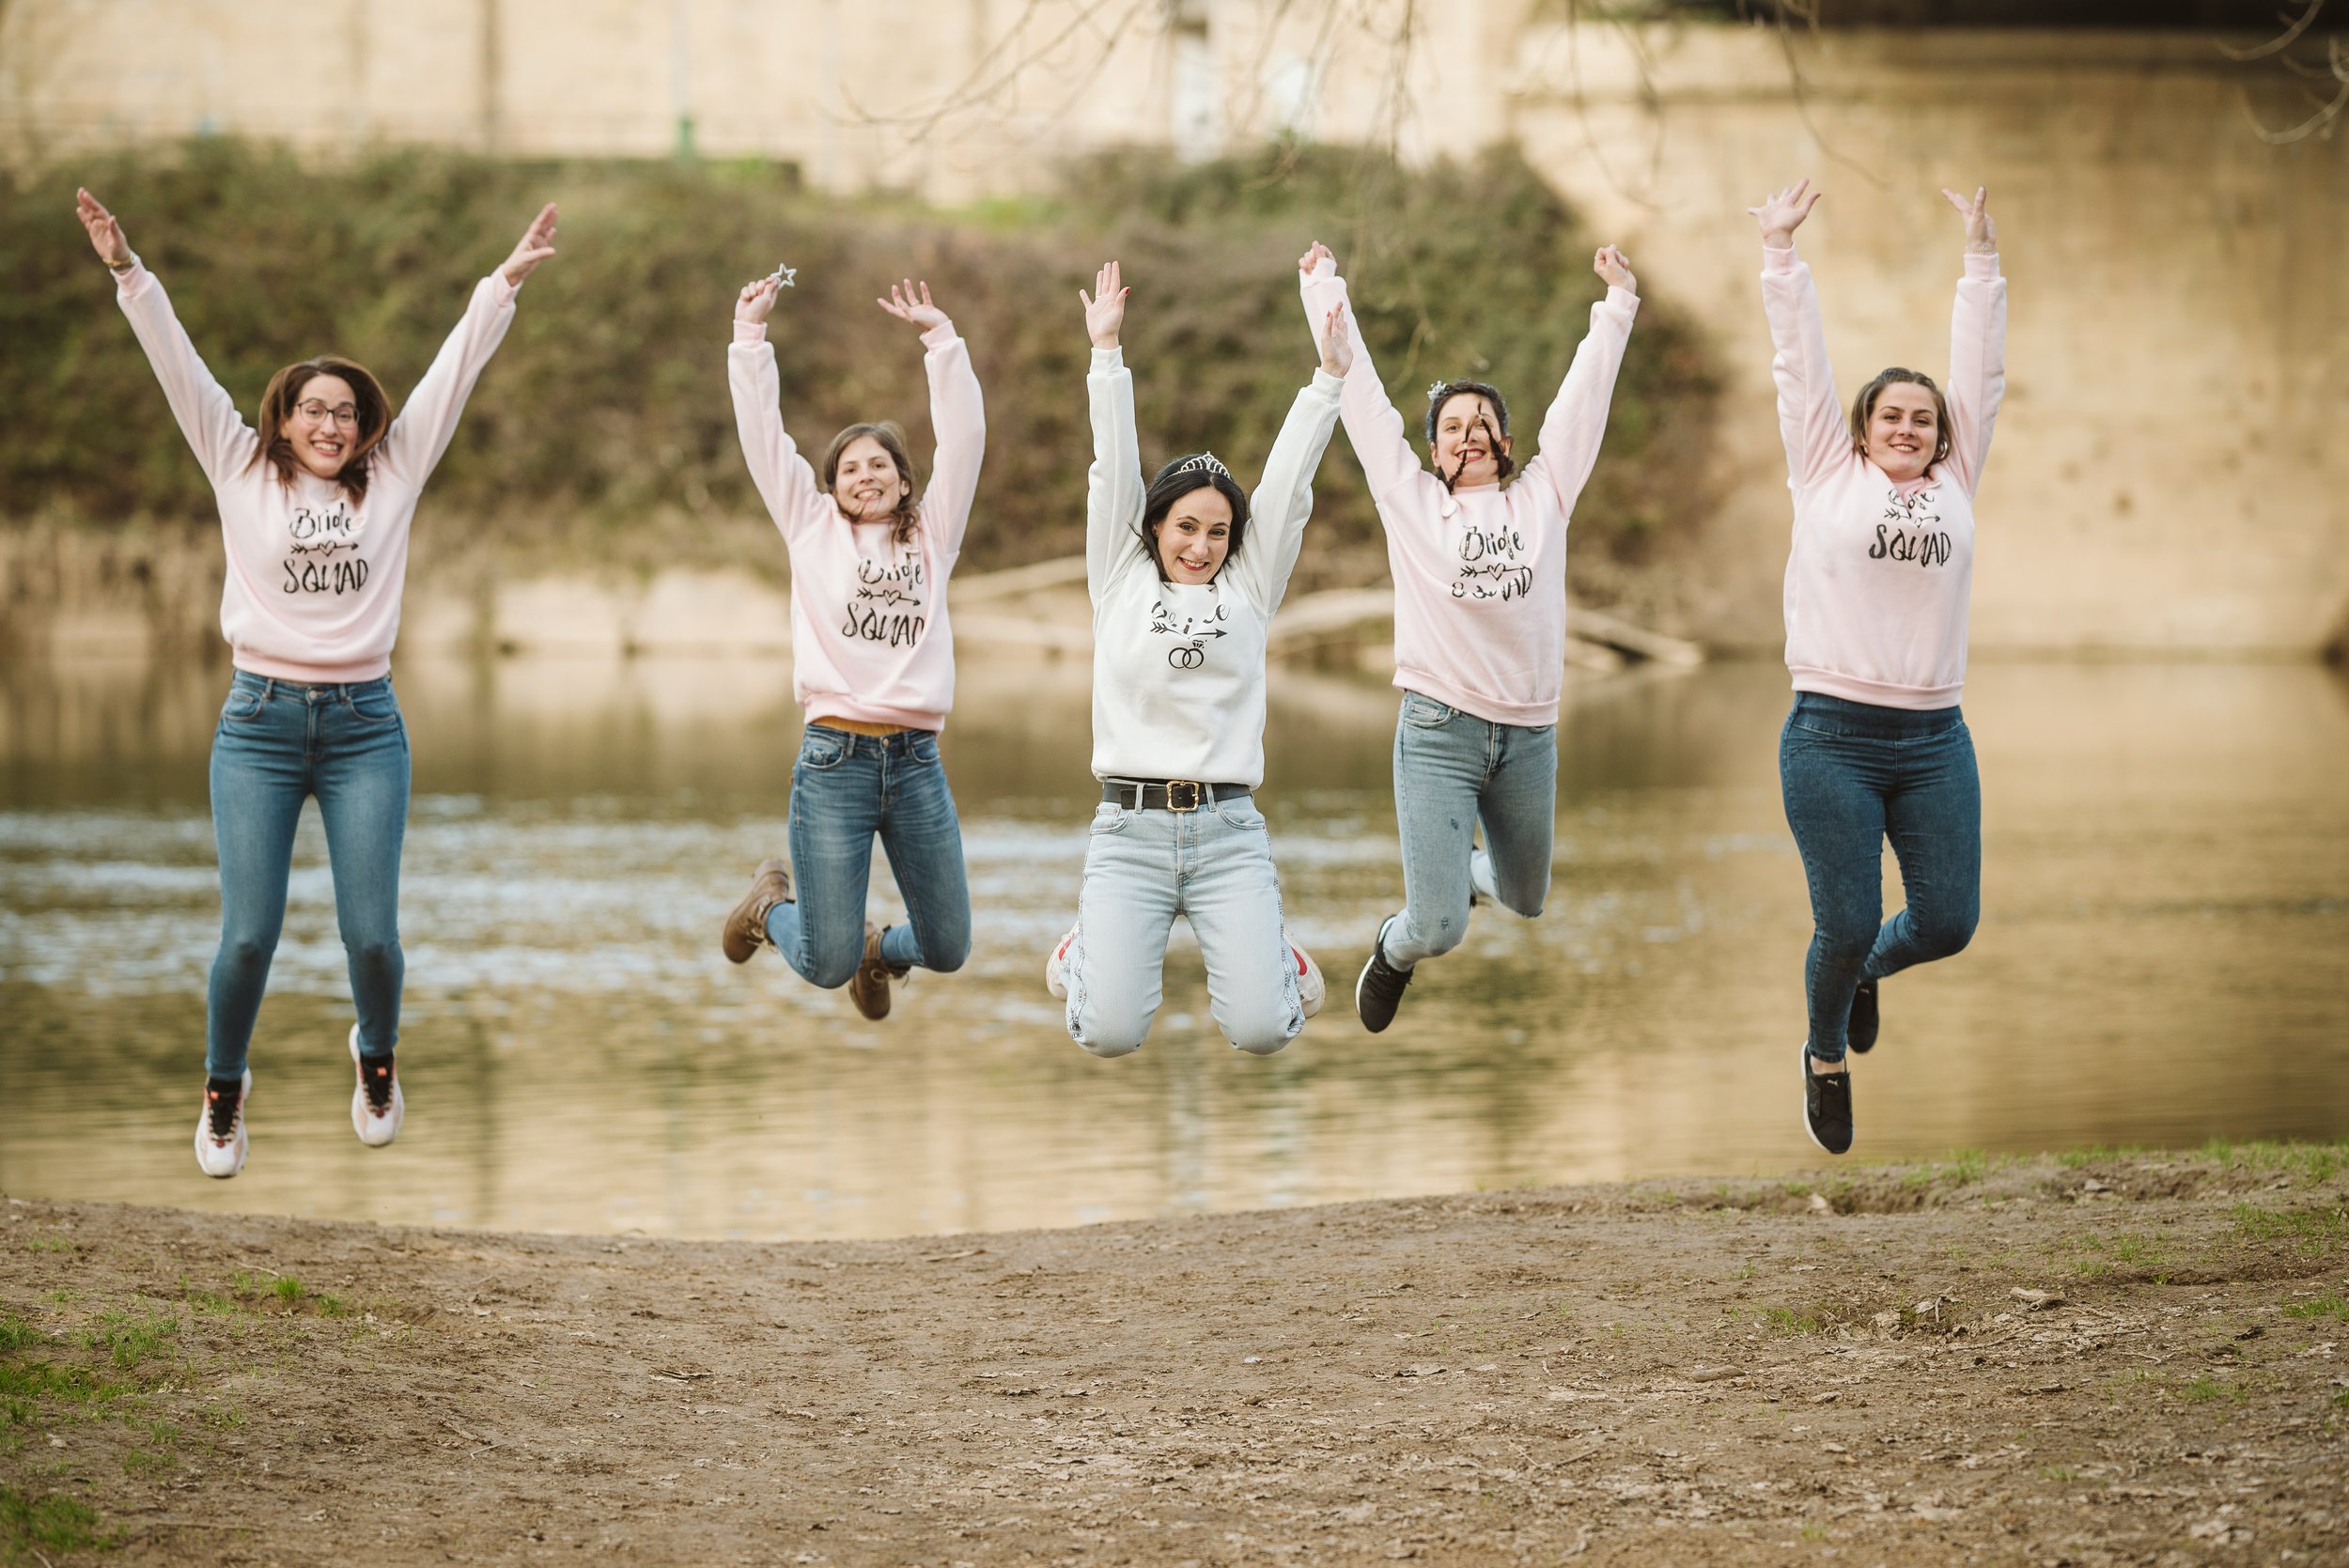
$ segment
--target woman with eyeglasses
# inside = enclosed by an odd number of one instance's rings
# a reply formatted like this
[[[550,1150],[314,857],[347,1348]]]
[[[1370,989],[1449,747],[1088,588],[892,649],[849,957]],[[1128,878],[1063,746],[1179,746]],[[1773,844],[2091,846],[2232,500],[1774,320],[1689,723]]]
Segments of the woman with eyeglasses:
[[[405,1106],[395,1062],[404,967],[397,929],[397,885],[411,781],[408,736],[388,677],[418,492],[450,442],[467,396],[510,325],[519,287],[553,251],[557,208],[546,205],[502,264],[475,286],[464,316],[396,418],[378,380],[355,362],[324,354],[279,369],[261,395],[257,429],[248,426],[194,349],[161,284],[130,248],[119,222],[85,189],[77,214],[117,284],[117,298],[216,496],[227,560],[221,619],[236,673],[214,736],[210,780],[223,902],[222,937],[207,987],[207,1084],[194,1144],[200,1170],[216,1179],[238,1175],[247,1157],[248,1049],[285,913],[294,835],[304,800],[318,799],[357,1017],[347,1041],[355,1069],[350,1120],[363,1144],[381,1148],[400,1131]]]
[[[1119,342],[1128,291],[1114,260],[1099,270],[1093,295],[1079,291],[1093,349],[1088,380],[1096,454],[1089,479],[1086,555],[1094,613],[1093,771],[1103,786],[1088,846],[1077,923],[1047,962],[1047,986],[1065,1000],[1067,1030],[1087,1051],[1108,1058],[1139,1049],[1159,1007],[1167,939],[1177,915],[1189,918],[1206,961],[1211,1015],[1237,1049],[1267,1056],[1285,1047],[1318,1003],[1318,973],[1287,936],[1266,823],[1252,798],[1264,774],[1267,629],[1300,552],[1314,475],[1335,426],[1347,350],[1340,307],[1323,324],[1320,365],[1287,414],[1252,499],[1211,453],[1176,458],[1143,486],[1130,376]]]

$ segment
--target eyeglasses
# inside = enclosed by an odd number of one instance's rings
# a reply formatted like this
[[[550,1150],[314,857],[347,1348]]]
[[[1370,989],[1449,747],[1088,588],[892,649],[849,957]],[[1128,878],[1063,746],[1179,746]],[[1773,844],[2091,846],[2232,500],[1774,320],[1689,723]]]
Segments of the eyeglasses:
[[[314,422],[322,422],[330,418],[339,427],[355,427],[358,421],[358,411],[354,404],[345,403],[330,407],[319,399],[305,399],[294,404],[294,411]]]

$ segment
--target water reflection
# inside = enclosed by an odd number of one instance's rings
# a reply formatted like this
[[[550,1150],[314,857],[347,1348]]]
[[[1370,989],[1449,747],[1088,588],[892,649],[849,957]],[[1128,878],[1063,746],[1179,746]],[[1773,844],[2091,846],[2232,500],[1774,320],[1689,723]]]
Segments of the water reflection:
[[[397,676],[417,758],[404,892],[409,1128],[390,1151],[363,1151],[347,1129],[346,986],[316,815],[304,822],[286,930],[255,1047],[254,1157],[235,1184],[203,1182],[187,1153],[200,1073],[203,977],[218,925],[204,773],[225,669],[11,661],[1,674],[0,1186],[11,1191],[486,1226],[774,1237],[992,1228],[1666,1172],[1750,1172],[1816,1163],[1794,1116],[1805,906],[1773,771],[1783,675],[1763,664],[1577,688],[1563,723],[1557,894],[1539,923],[1481,914],[1462,951],[1430,967],[1389,1034],[1362,1034],[1343,1000],[1374,924],[1400,890],[1388,780],[1393,697],[1376,681],[1288,670],[1274,678],[1267,805],[1297,926],[1341,994],[1288,1052],[1262,1062],[1233,1053],[1213,1034],[1195,951],[1180,938],[1156,1036],[1139,1058],[1097,1063],[1066,1041],[1038,970],[1073,902],[1091,798],[1083,664],[968,665],[946,754],[963,810],[979,930],[965,972],[916,979],[880,1027],[764,957],[745,971],[723,963],[713,937],[752,861],[783,843],[784,780],[798,735],[786,664],[742,660],[405,664]],[[1967,702],[1986,784],[1985,921],[1965,956],[1886,986],[1886,1041],[1859,1079],[1863,1156],[2349,1132],[2349,699],[2323,670],[2289,666],[1984,666]]]

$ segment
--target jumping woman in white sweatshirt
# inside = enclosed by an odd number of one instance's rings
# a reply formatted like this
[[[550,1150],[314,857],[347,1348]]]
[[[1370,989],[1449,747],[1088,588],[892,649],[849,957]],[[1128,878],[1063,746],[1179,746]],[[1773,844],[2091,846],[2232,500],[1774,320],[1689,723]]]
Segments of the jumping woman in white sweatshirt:
[[[1088,383],[1096,452],[1088,488],[1087,569],[1094,610],[1093,770],[1103,789],[1091,830],[1077,925],[1054,954],[1047,977],[1066,997],[1068,1032],[1087,1051],[1109,1058],[1133,1052],[1144,1042],[1162,997],[1162,965],[1173,920],[1189,917],[1206,960],[1212,1016],[1235,1048],[1263,1056],[1279,1050],[1301,1030],[1308,1008],[1299,983],[1319,978],[1286,936],[1267,826],[1252,797],[1263,779],[1267,629],[1298,559],[1311,506],[1311,480],[1333,430],[1347,351],[1341,306],[1326,315],[1319,369],[1292,404],[1252,500],[1211,453],[1175,458],[1143,487],[1131,383],[1119,341],[1128,291],[1113,260],[1099,271],[1094,295],[1080,293],[1093,351]]]

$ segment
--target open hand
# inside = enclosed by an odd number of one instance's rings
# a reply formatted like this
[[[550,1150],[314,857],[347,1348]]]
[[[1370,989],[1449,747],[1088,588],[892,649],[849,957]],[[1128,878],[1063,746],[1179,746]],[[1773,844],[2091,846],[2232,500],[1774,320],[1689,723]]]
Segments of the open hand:
[[[876,302],[885,312],[915,325],[925,332],[950,323],[947,315],[932,303],[926,282],[916,284],[910,279],[892,287],[890,297]]]
[[[1747,210],[1757,220],[1766,248],[1785,249],[1792,247],[1794,231],[1806,219],[1824,193],[1810,191],[1807,177],[1794,186],[1781,190]]]
[[[537,215],[500,269],[510,286],[520,286],[541,262],[556,254],[553,245],[556,230],[557,210],[555,203],[549,203]]]
[[[1118,348],[1127,296],[1131,291],[1122,284],[1119,263],[1112,259],[1097,271],[1094,292],[1090,296],[1081,287],[1079,292],[1083,305],[1087,334],[1093,346],[1097,349]]]
[[[1346,304],[1342,301],[1330,308],[1325,317],[1318,336],[1321,369],[1341,378],[1347,374],[1354,360],[1354,350],[1347,324]]]
[[[1301,274],[1312,276],[1319,262],[1329,260],[1334,272],[1336,264],[1333,253],[1322,242],[1315,241],[1299,261],[1299,269]]]
[[[77,215],[87,232],[91,242],[99,256],[112,267],[127,264],[132,258],[132,253],[118,221],[86,189],[77,189]]]
[[[1619,249],[1610,244],[1599,248],[1595,254],[1594,272],[1612,288],[1620,288],[1637,295],[1637,281]]]
[[[1966,221],[1967,250],[1976,254],[1996,254],[1997,235],[1995,223],[1986,210],[1986,187],[1978,187],[1970,200],[1945,187],[1940,192]]]

